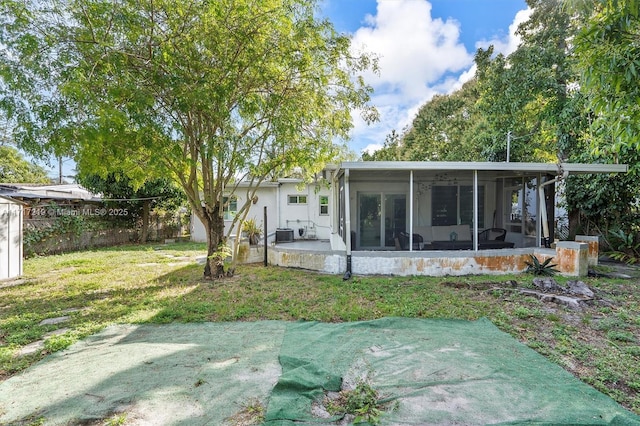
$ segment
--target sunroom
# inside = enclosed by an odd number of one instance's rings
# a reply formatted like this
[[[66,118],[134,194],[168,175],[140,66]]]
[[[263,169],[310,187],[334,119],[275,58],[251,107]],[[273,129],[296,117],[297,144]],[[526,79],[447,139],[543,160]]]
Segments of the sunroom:
[[[507,256],[532,252],[533,248],[549,248],[554,239],[556,212],[556,184],[571,174],[622,173],[627,171],[627,165],[609,164],[458,162],[345,162],[334,171],[334,226],[339,242],[331,244],[334,250],[341,246],[346,253],[346,269],[350,270],[352,257],[372,257],[371,252],[394,252],[382,257],[398,258],[398,251],[416,253],[408,257],[427,259],[461,257],[451,252],[465,252],[464,258],[484,256],[490,251],[492,256]]]

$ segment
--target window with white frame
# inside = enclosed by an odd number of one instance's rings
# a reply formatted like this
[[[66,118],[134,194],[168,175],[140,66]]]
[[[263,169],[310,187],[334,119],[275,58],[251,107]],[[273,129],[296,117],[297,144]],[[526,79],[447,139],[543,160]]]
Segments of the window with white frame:
[[[328,215],[329,213],[329,197],[325,195],[320,195],[319,198],[319,207],[320,209],[319,214],[322,215]]]
[[[230,198],[225,196],[223,199],[223,216],[224,220],[233,220],[237,213],[237,199],[234,195]]]
[[[288,198],[288,204],[293,205],[306,205],[307,203],[307,196],[305,195],[289,195]]]
[[[432,226],[446,225],[467,224],[473,227],[473,186],[467,185],[454,185],[450,186],[433,186],[432,191]],[[480,185],[478,189],[478,227],[484,228],[484,186]]]

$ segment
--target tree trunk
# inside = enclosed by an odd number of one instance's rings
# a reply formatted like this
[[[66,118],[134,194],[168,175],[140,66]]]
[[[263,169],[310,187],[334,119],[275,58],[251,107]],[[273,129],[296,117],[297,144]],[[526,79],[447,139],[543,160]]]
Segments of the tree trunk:
[[[573,208],[568,211],[569,228],[569,232],[568,241],[572,241],[575,239],[575,235],[579,233],[580,227],[580,210]]]
[[[227,246],[224,235],[224,219],[215,212],[211,214],[205,211],[203,223],[207,237],[207,260],[205,264],[204,273],[205,279],[218,279],[225,276],[224,263],[230,251],[222,249]]]

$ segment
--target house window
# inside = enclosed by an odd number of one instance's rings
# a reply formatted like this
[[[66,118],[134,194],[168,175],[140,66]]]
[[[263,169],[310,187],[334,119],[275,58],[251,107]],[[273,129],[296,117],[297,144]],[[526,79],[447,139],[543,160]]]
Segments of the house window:
[[[322,215],[328,215],[329,213],[329,198],[330,197],[321,195],[320,197],[319,195],[319,203],[320,209],[319,214]]]
[[[225,196],[223,199],[223,216],[224,220],[233,220],[237,213],[237,199],[235,196],[230,198]]]
[[[432,189],[432,226],[448,225],[467,224],[473,227],[473,186],[454,185],[452,186],[434,186]],[[478,227],[484,228],[484,186],[478,186]]]
[[[289,195],[288,198],[288,204],[307,204],[307,196],[305,195]]]

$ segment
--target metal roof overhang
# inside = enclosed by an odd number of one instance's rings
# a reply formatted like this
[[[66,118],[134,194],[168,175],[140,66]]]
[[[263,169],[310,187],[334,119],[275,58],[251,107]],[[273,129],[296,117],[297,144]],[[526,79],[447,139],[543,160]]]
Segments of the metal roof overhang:
[[[532,175],[540,173],[545,174],[562,175],[564,172],[570,174],[617,173],[626,173],[629,165],[623,164],[597,164],[575,163],[528,163],[506,162],[431,162],[409,161],[370,161],[368,162],[343,162],[338,169],[337,175],[343,174],[345,170],[361,172],[375,172],[379,173],[400,172],[415,172],[464,171],[493,172],[497,175]]]

